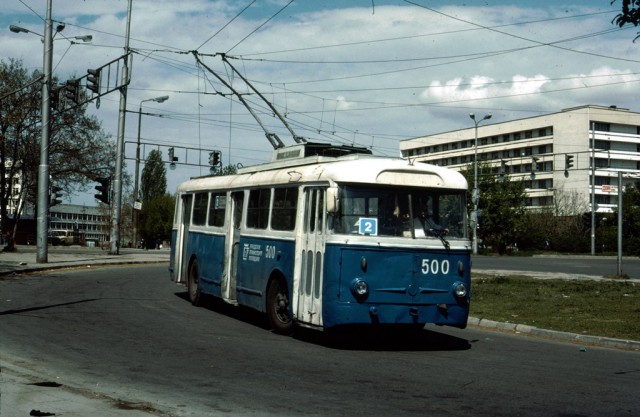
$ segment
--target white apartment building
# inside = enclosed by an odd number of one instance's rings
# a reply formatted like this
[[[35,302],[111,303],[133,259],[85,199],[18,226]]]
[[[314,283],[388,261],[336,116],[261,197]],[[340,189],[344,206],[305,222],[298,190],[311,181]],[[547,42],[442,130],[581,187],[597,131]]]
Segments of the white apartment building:
[[[13,176],[12,183],[12,187],[9,193],[9,197],[7,203],[7,215],[14,216],[17,209],[20,203],[20,200],[22,196],[22,176],[20,170],[16,170]],[[9,181],[9,172],[13,166],[13,161],[7,160],[5,163],[6,180]]]
[[[617,207],[618,191],[618,173],[623,172],[623,184],[637,181],[640,176],[640,114],[623,108],[586,105],[545,115],[511,121],[492,123],[494,119],[484,120],[477,128],[477,155],[479,166],[487,164],[494,168],[493,174],[479,171],[479,175],[497,175],[501,165],[505,168],[505,174],[513,180],[524,180],[526,188],[526,206],[533,208],[550,207],[571,200],[571,207],[564,207],[565,214],[575,214],[591,211],[591,190],[595,191],[596,211],[601,212],[610,212]],[[401,155],[417,162],[425,162],[460,170],[474,163],[475,153],[475,124],[471,119],[471,128],[410,139],[400,142]],[[484,113],[476,114],[477,121],[483,117]],[[573,165],[567,169],[567,159]],[[574,213],[566,213],[567,208]],[[595,159],[595,170],[592,164]]]

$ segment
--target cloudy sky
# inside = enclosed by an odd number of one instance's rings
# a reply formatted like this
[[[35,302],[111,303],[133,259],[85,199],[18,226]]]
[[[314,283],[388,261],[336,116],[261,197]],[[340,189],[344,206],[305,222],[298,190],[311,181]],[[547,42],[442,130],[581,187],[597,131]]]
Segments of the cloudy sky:
[[[397,156],[400,140],[473,126],[468,113],[492,113],[492,123],[539,115],[586,104],[614,105],[640,111],[637,101],[640,73],[640,40],[634,43],[638,28],[620,29],[611,23],[621,5],[607,0],[462,1],[418,0],[220,0],[132,0],[130,46],[134,54],[128,93],[125,138],[126,158],[133,158],[138,129],[138,111],[142,101],[165,95],[171,97],[165,103],[143,102],[141,142],[159,145],[166,159],[168,146],[174,146],[180,162],[207,164],[197,152],[184,153],[183,148],[221,150],[223,163],[250,165],[269,161],[273,149],[259,123],[289,146],[295,143],[290,133],[261,98],[242,81],[244,77],[279,111],[296,135],[315,141],[371,147],[375,154]],[[128,0],[53,0],[53,20],[67,24],[54,40],[54,73],[62,80],[85,75],[87,69],[101,67],[124,54]],[[43,34],[46,0],[3,0],[0,37],[0,59],[21,58],[28,69],[42,69],[43,46],[37,35],[9,32],[11,23]],[[102,97],[99,110],[92,103],[88,110],[99,118],[107,132],[117,137],[119,94],[115,92]],[[180,165],[168,174],[170,192],[188,177],[207,174],[208,167]],[[218,77],[235,87],[260,119],[258,123]],[[91,34],[94,40],[89,44],[69,41],[72,37]],[[126,159],[129,170],[134,161]]]

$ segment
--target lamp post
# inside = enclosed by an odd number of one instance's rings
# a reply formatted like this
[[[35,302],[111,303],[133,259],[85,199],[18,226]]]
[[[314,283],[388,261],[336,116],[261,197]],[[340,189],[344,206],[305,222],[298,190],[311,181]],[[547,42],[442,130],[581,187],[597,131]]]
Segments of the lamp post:
[[[52,7],[52,0],[47,0],[47,8],[44,31],[44,36],[20,26],[10,25],[9,30],[14,33],[30,33],[40,36],[44,45],[43,60],[43,77],[41,97],[41,128],[40,161],[38,172],[37,211],[36,215],[37,225],[36,244],[37,248],[36,263],[48,263],[48,237],[49,215],[49,184],[50,180],[49,159],[50,117],[51,112],[50,93],[52,89],[52,75],[53,41],[54,36],[66,27],[62,22],[57,25],[55,34],[53,34]],[[91,40],[91,35],[73,37],[84,42]]]
[[[474,168],[474,186],[472,198],[472,201],[474,205],[474,209],[472,217],[473,231],[473,254],[477,254],[478,252],[477,234],[478,212],[478,208],[480,196],[478,185],[478,126],[482,121],[490,119],[493,115],[489,114],[486,115],[481,119],[477,121],[474,113],[470,113],[469,117],[474,121],[475,127],[475,145]]]
[[[49,203],[48,199],[49,185],[49,155],[48,151],[50,131],[50,92],[52,80],[51,74],[52,70],[53,41],[52,26],[52,0],[47,0],[47,8],[44,31],[44,36],[18,26],[10,25],[9,30],[15,33],[33,33],[40,36],[43,40],[44,45],[43,60],[43,75],[41,105],[41,128],[40,161],[38,172],[37,211],[36,215],[37,223],[36,246],[37,244],[36,263],[48,263],[48,229]],[[56,33],[64,29],[64,25],[58,25]]]
[[[138,200],[139,195],[139,176],[140,154],[141,125],[142,107],[142,103],[151,101],[161,103],[169,99],[169,95],[166,95],[150,99],[142,100],[139,105],[138,118],[137,144],[136,151],[134,181],[134,189],[133,193],[134,197],[134,205],[132,213],[133,233],[132,239],[133,241],[133,245],[137,246],[138,213],[135,204]]]

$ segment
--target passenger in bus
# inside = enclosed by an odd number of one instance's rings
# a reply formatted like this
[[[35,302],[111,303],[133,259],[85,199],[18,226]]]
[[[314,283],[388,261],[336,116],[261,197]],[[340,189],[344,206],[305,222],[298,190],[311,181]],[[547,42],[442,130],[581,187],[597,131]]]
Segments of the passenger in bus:
[[[426,206],[421,206],[421,208],[417,211],[418,215],[414,219],[413,226],[414,224],[414,232],[416,238],[429,236],[442,237],[448,235],[448,229],[444,228],[427,215]]]

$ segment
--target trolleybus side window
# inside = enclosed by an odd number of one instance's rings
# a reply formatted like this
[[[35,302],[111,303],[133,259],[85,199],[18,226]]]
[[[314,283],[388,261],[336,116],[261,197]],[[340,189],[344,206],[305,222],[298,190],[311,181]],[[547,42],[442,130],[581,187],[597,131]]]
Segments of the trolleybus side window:
[[[248,228],[266,229],[268,225],[271,189],[256,189],[250,191],[248,205],[247,218],[246,223]]]
[[[195,193],[194,204],[192,222],[193,225],[205,225],[206,221],[208,201],[208,193]]]
[[[227,198],[225,193],[212,193],[210,201],[209,210],[208,226],[220,227],[224,226],[225,214]]]
[[[293,230],[295,226],[296,218],[298,195],[298,188],[289,187],[285,188],[276,188],[274,191],[274,198],[271,222],[271,227],[275,230],[283,230],[288,231]]]

